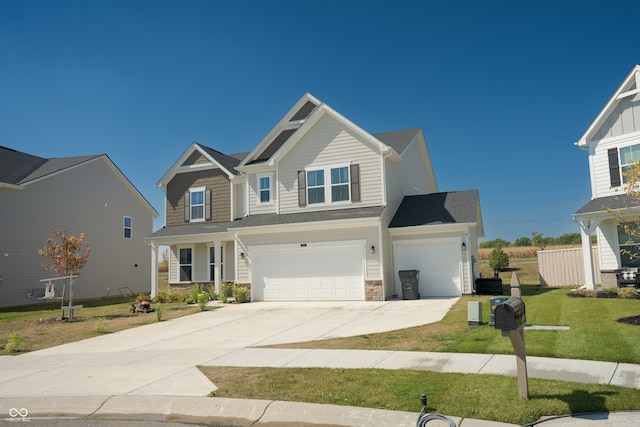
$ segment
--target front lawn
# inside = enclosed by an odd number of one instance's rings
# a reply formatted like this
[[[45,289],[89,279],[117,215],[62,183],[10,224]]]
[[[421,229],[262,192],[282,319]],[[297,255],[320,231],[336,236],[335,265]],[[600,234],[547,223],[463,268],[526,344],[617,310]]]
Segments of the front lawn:
[[[225,397],[311,402],[418,412],[421,408],[418,398],[421,393],[428,394],[428,411],[467,418],[474,418],[521,424],[532,422],[543,416],[588,412],[640,410],[640,390],[609,386],[534,379],[529,378],[529,400],[519,399],[517,377],[464,374],[452,374],[417,371],[391,371],[371,369],[300,369],[201,367],[202,371],[220,388],[213,394]],[[570,330],[526,330],[525,335],[527,355],[534,356],[640,363],[640,326],[616,322],[620,318],[640,315],[640,300],[585,298],[569,297],[570,289],[540,288],[538,281],[536,259],[530,260],[512,260],[510,270],[500,274],[504,284],[503,294],[509,295],[509,282],[513,271],[517,271],[522,287],[528,325],[569,326]],[[509,339],[488,324],[490,296],[463,296],[441,322],[397,331],[277,346],[281,348],[373,349],[417,351],[514,354]],[[468,326],[468,301],[482,301],[484,325]],[[482,264],[484,276],[489,276],[488,266]]]
[[[110,297],[75,302],[83,305],[83,308],[75,310],[75,321],[60,321],[61,314],[60,303],[52,303],[14,308],[6,308],[0,309],[0,354],[10,354],[7,348],[8,342],[12,353],[18,353],[46,348],[135,327],[158,321],[157,313],[153,312],[146,314],[141,313],[135,314],[130,313],[131,304],[121,297]],[[190,306],[184,303],[161,304],[161,320],[167,320],[199,312],[198,306]],[[16,343],[15,332],[19,338]],[[158,305],[152,305],[157,309]]]

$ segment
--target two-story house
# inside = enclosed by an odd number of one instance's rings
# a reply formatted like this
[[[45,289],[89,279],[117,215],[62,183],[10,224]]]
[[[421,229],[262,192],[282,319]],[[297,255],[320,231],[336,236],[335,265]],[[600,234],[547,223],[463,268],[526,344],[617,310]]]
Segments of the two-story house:
[[[580,148],[588,151],[588,157],[592,197],[590,201],[573,214],[573,218],[580,226],[582,238],[585,278],[585,287],[593,289],[599,273],[602,286],[616,286],[616,271],[624,267],[637,267],[640,263],[640,242],[632,242],[624,230],[624,217],[637,219],[640,209],[632,198],[625,194],[625,181],[624,172],[631,164],[640,160],[640,66],[636,65],[627,76],[586,131],[575,144]],[[594,233],[597,237],[600,271],[594,271],[591,247],[591,237]]]
[[[44,158],[0,146],[0,306],[12,306],[41,303],[45,296],[62,297],[63,281],[54,281],[49,295],[45,295],[45,283],[40,280],[57,276],[54,272],[42,270],[39,265],[47,260],[37,253],[52,234],[51,226],[76,236],[84,232],[91,249],[91,258],[76,280],[73,290],[75,299],[119,295],[118,287],[126,286],[135,292],[148,292],[152,251],[143,238],[153,231],[153,221],[158,213],[111,160],[107,155],[97,155],[55,158]]]
[[[398,270],[419,270],[419,291],[422,297],[459,295],[472,292],[476,269],[478,239],[483,233],[478,191],[439,193],[422,129],[417,128],[377,134],[370,134],[310,94],[305,94],[249,153],[227,155],[197,143],[191,144],[159,181],[158,185],[166,194],[166,225],[146,239],[156,250],[161,246],[169,246],[169,283],[174,284],[236,282],[250,287],[252,301],[289,300],[381,300],[403,296]],[[152,293],[157,292],[157,282],[153,280]]]

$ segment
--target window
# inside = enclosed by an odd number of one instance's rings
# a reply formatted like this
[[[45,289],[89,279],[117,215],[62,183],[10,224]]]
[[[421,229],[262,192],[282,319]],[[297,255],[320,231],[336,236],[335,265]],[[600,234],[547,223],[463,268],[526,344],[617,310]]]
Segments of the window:
[[[131,239],[132,237],[132,218],[130,217],[125,216],[123,222],[123,237],[126,239]]]
[[[258,175],[258,179],[259,203],[271,203],[271,175]]]
[[[623,181],[625,184],[627,180],[625,176],[625,173],[633,163],[640,161],[640,144],[636,144],[636,145],[625,147],[620,148],[620,164],[622,173]]]
[[[191,217],[191,221],[195,221],[204,220],[205,200],[204,189],[191,189],[190,192],[190,203]]]
[[[307,171],[307,180],[308,202],[310,204],[324,203],[325,201],[324,174],[324,170],[317,170]]]
[[[210,273],[209,280],[214,282],[215,276],[215,249],[212,245],[209,249],[209,260],[210,268],[209,275]],[[225,247],[221,246],[220,251],[220,277],[224,279],[224,268],[223,270],[224,262],[224,248]]]
[[[640,236],[636,235],[638,231],[638,225],[634,223],[623,223],[618,225],[618,237],[621,261],[621,265],[627,267],[640,267]]]
[[[182,282],[192,282],[192,248],[179,248],[179,280]]]
[[[307,191],[309,204],[321,204],[328,200],[332,203],[350,201],[350,175],[348,166],[341,166],[337,167],[328,167],[321,169],[307,171]],[[330,182],[329,187],[325,186],[325,182]]]
[[[344,167],[332,168],[330,174],[331,172],[331,201],[334,202],[345,201],[349,201],[349,168],[345,166]]]

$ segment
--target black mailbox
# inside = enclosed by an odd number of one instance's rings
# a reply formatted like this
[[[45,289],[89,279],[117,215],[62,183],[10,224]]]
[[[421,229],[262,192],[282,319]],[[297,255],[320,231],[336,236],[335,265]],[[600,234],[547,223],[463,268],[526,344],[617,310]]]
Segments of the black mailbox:
[[[517,329],[526,324],[525,306],[523,302],[520,298],[511,298],[496,306],[495,311],[495,328],[505,331],[517,330]]]

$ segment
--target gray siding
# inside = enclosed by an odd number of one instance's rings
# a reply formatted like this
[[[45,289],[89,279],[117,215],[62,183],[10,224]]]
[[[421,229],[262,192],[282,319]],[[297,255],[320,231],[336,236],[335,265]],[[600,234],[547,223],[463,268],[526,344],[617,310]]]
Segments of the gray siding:
[[[27,289],[45,289],[40,279],[55,277],[55,273],[42,270],[40,264],[47,260],[36,253],[51,235],[50,226],[67,230],[68,234],[77,236],[83,231],[92,249],[92,257],[75,283],[74,292],[76,298],[98,297],[108,295],[119,295],[118,286],[128,286],[135,292],[150,292],[151,250],[142,239],[153,232],[153,216],[147,205],[141,201],[104,161],[100,159],[29,185],[22,190],[9,190],[0,188],[0,274],[3,278],[0,287],[0,305],[7,306],[40,303],[33,297],[27,297]],[[123,239],[123,216],[132,216],[133,230],[132,239]]]

